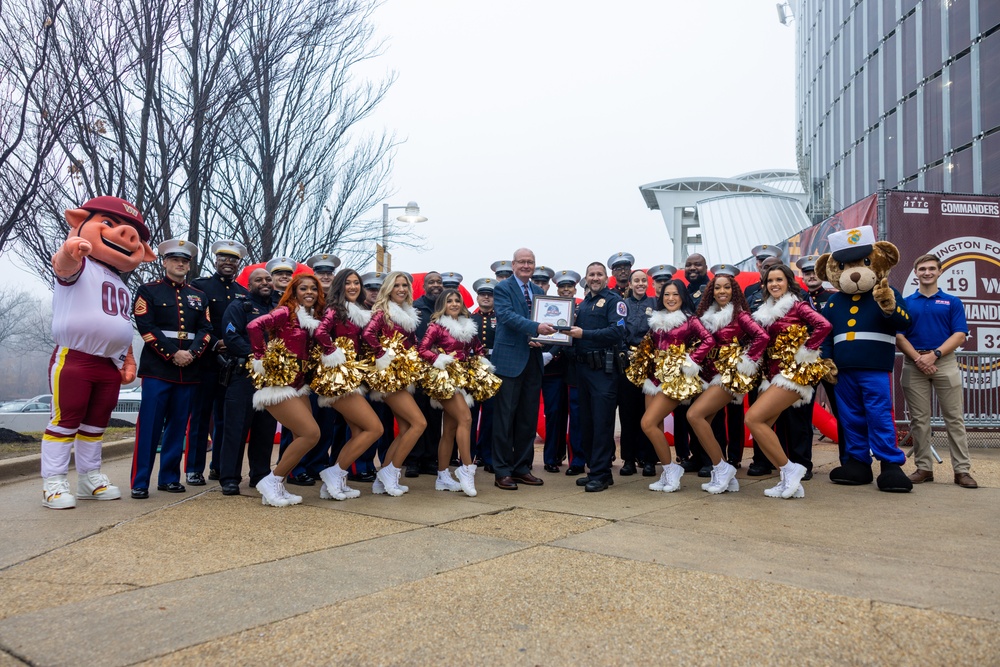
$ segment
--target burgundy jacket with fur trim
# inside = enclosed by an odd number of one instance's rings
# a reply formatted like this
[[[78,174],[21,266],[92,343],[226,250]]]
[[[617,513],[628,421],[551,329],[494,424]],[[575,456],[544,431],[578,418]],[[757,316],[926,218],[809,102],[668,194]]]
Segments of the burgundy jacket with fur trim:
[[[410,305],[405,309],[391,302],[388,306],[392,312],[391,321],[386,317],[386,311],[373,311],[370,321],[361,334],[361,340],[371,348],[377,358],[381,358],[385,353],[381,341],[391,337],[397,332],[403,335],[404,343],[407,348],[415,346],[417,342],[415,332],[419,319],[419,314]]]
[[[701,366],[714,345],[714,339],[696,316],[687,317],[680,311],[674,311],[680,314],[682,320],[665,311],[654,311],[649,318],[650,330],[649,334],[656,349],[661,350],[666,350],[672,345],[684,345],[690,350],[689,354],[692,361]],[[697,348],[690,348],[697,343]],[[673,322],[676,318],[680,322]]]
[[[265,331],[273,339],[281,339],[288,350],[300,361],[308,360],[313,333],[319,324],[318,320],[300,306],[294,318],[287,306],[282,306],[249,322],[247,326],[247,332],[254,358],[262,359],[266,352]],[[291,387],[298,388],[304,385],[305,376],[301,369]]]
[[[723,346],[731,344],[734,338],[745,348],[744,353],[747,358],[754,362],[759,362],[763,356],[769,344],[769,339],[766,331],[755,321],[750,313],[744,310],[740,311],[733,316],[732,312],[733,308],[732,304],[728,304],[725,308],[717,310],[715,304],[702,315],[701,320],[707,330],[713,335],[715,346]],[[709,381],[717,374],[714,359],[709,359],[703,370],[702,376]]]
[[[371,319],[371,313],[351,302],[346,304],[347,317],[343,319],[337,316],[337,312],[332,308],[328,308],[323,319],[315,331],[314,338],[321,347],[324,354],[332,354],[337,348],[335,340],[341,337],[346,337],[353,342],[356,355],[361,356],[361,344],[363,331]]]
[[[464,360],[473,355],[486,356],[486,350],[478,336],[476,323],[468,317],[459,317],[457,320],[448,316],[443,316],[430,324],[424,337],[419,346],[419,352],[421,357],[430,364],[434,364],[439,354],[448,354],[458,361]]]
[[[833,327],[828,320],[817,312],[807,303],[800,300],[792,293],[787,293],[776,302],[770,296],[752,317],[767,331],[770,346],[781,333],[795,325],[805,325],[811,334],[803,346],[810,351],[817,351]],[[780,363],[776,360],[769,358],[763,377],[770,379],[780,372]]]

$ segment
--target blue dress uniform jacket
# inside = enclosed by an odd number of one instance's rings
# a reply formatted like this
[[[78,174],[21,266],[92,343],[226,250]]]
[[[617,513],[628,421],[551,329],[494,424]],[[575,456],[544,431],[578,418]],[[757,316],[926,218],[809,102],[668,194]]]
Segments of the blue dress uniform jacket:
[[[226,311],[231,302],[238,299],[246,299],[249,295],[249,291],[234,280],[223,277],[218,272],[209,277],[202,277],[191,281],[191,286],[205,293],[211,326],[211,336],[209,342],[209,350],[214,350],[218,342],[224,339],[223,332],[223,319]]]
[[[472,314],[471,318],[476,325],[477,329],[477,335],[487,351],[487,356],[491,355],[495,342],[497,323],[497,316],[495,310],[488,313],[478,312]]]
[[[182,368],[173,363],[173,355],[180,350],[189,350],[197,359],[207,349],[211,337],[206,294],[186,283],[177,283],[165,278],[158,281],[141,285],[137,291],[133,309],[137,329],[145,344],[142,349],[138,370],[138,377],[159,379],[169,382],[188,384],[198,382],[200,375],[198,363],[194,363]]]

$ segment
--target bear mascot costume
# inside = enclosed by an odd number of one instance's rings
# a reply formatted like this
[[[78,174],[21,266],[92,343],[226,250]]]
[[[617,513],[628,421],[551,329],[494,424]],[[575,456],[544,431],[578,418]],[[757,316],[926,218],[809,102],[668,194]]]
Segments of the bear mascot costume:
[[[913,485],[900,468],[906,456],[897,446],[893,414],[891,379],[894,366],[896,333],[906,330],[910,322],[909,316],[902,306],[902,296],[887,284],[890,269],[899,262],[899,250],[890,242],[876,241],[871,226],[835,232],[829,236],[831,252],[820,256],[815,268],[818,277],[831,283],[839,292],[830,297],[821,312],[834,326],[824,345],[824,356],[832,358],[839,372],[835,391],[845,443],[845,453],[839,466],[830,472],[830,480],[838,484],[861,485],[873,482],[872,452],[882,468],[877,483],[879,490],[889,492],[909,492]]]
[[[118,399],[121,385],[135,380],[136,366],[132,353],[131,296],[120,275],[156,258],[149,244],[150,233],[137,209],[128,202],[113,196],[100,196],[64,213],[70,229],[67,239],[52,259],[56,281],[53,297],[53,338],[57,346],[48,367],[52,394],[52,416],[41,442],[41,474],[44,480],[43,506],[55,509],[75,508],[76,498],[103,500],[120,499],[120,492],[101,471],[102,438]],[[71,493],[67,477],[72,449],[76,449],[77,497]]]

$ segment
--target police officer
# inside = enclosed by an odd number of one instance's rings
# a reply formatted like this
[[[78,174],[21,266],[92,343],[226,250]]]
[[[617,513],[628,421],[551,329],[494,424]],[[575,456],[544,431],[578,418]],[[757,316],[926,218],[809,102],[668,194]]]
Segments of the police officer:
[[[538,286],[547,294],[550,286],[550,284],[555,275],[555,271],[549,267],[537,265],[532,275],[531,280],[534,284]]]
[[[625,252],[619,252],[608,258],[608,266],[615,279],[615,285],[613,289],[623,301],[629,290],[629,279],[635,260],[632,254]]]
[[[622,476],[634,475],[637,471],[636,462],[641,462],[644,476],[655,476],[657,456],[651,442],[641,429],[641,420],[645,410],[645,397],[641,388],[633,384],[624,373],[619,373],[618,407],[621,430],[620,447],[623,464],[620,470]],[[647,295],[648,275],[640,270],[633,270],[627,280],[629,288],[624,300],[627,309],[625,343],[625,350],[638,346],[649,331],[648,317],[654,310],[656,299]],[[622,358],[622,367],[627,363],[627,359]]]
[[[494,272],[497,283],[513,275],[513,267],[510,260],[499,260],[492,263],[490,268]]]
[[[463,278],[462,274],[455,272],[443,272],[441,275],[442,285],[444,289],[454,289],[458,290],[460,288]]]
[[[246,247],[235,240],[225,239],[212,244],[210,250],[215,258],[216,271],[212,276],[197,278],[191,282],[191,286],[204,292],[208,300],[208,313],[212,328],[209,345],[201,359],[201,381],[196,390],[193,400],[186,455],[186,480],[188,485],[201,486],[207,484],[203,475],[205,464],[210,425],[213,448],[212,460],[209,469],[209,479],[219,480],[218,454],[224,427],[224,408],[226,388],[219,384],[220,361],[225,361],[227,350],[223,335],[222,321],[224,313],[232,301],[246,298],[248,290],[235,281],[242,260],[247,252]]]
[[[497,325],[497,317],[494,307],[494,290],[498,280],[490,278],[481,278],[473,283],[478,307],[471,317],[477,328],[477,334],[487,353],[487,359],[492,353]],[[494,402],[492,398],[484,402],[475,402],[472,409],[472,420],[475,436],[472,440],[474,444],[473,455],[477,466],[482,466],[487,473],[493,473],[492,452]]]
[[[388,405],[380,401],[368,401],[383,425],[383,435],[351,465],[348,475],[350,481],[369,483],[374,482],[376,470],[374,461],[377,454],[380,461],[384,461],[386,453],[394,437],[394,417]],[[361,276],[362,286],[365,296],[362,306],[367,309],[371,308],[386,276],[385,272],[370,272]]]
[[[576,481],[589,492],[602,492],[612,483],[611,466],[615,450],[614,435],[619,367],[616,359],[624,341],[627,307],[616,293],[606,287],[608,280],[605,266],[598,261],[587,266],[588,295],[578,306],[575,323],[568,333],[573,338],[579,386],[580,414],[582,419],[583,447],[590,469],[589,475]]]
[[[273,306],[277,306],[286,288],[291,281],[297,263],[289,257],[281,256],[269,260],[265,265],[265,269],[271,274],[273,281],[273,289],[271,297]]]
[[[176,239],[162,242],[157,249],[164,266],[164,278],[138,287],[133,312],[138,331],[144,342],[137,375],[142,378],[143,400],[140,405],[132,467],[131,498],[146,499],[157,446],[162,446],[157,489],[173,493],[183,493],[186,489],[180,481],[180,465],[193,396],[200,379],[198,358],[207,349],[211,337],[206,294],[188,285],[185,279],[198,249],[185,240]]]
[[[327,293],[333,281],[335,270],[340,266],[341,262],[340,258],[331,253],[321,253],[308,258],[305,263],[313,272],[320,284],[321,289]]]
[[[691,296],[696,308],[698,306],[703,295],[705,287],[708,282],[708,268],[707,261],[704,256],[698,253],[694,253],[685,260],[685,266],[684,271],[688,292]]]
[[[273,282],[270,273],[260,267],[251,273],[248,280],[249,294],[247,298],[230,303],[222,318],[222,330],[227,349],[226,357],[228,364],[221,372],[229,378],[225,396],[224,426],[219,449],[219,477],[223,495],[238,495],[242,472],[244,444],[249,442],[246,448],[250,471],[249,483],[252,488],[269,473],[277,421],[265,410],[257,411],[252,408],[252,397],[255,389],[248,373],[246,363],[252,352],[246,329],[248,323],[272,310],[271,295]]]

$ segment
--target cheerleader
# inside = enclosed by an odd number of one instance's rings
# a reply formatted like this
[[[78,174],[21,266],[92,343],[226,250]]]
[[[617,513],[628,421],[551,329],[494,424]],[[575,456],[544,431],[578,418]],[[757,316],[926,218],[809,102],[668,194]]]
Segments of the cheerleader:
[[[689,423],[713,463],[711,482],[702,485],[702,489],[712,494],[739,491],[735,467],[724,459],[721,447],[714,434],[711,423],[715,415],[728,404],[733,404],[742,410],[743,398],[752,385],[757,375],[760,362],[768,345],[768,334],[752,318],[744,294],[734,278],[740,270],[727,265],[720,265],[712,268],[714,277],[708,284],[696,314],[709,333],[713,334],[715,346],[711,357],[707,362],[702,376],[710,383],[706,389],[694,402],[688,412]]]
[[[714,340],[694,314],[694,304],[683,282],[675,279],[662,284],[653,312],[648,318],[650,329],[648,345],[652,346],[655,361],[643,383],[643,390],[646,395],[646,409],[641,421],[642,429],[654,447],[659,461],[668,462],[672,460],[663,429],[664,419],[681,403],[702,391],[702,383],[698,375],[701,365],[711,349]],[[664,465],[660,479],[649,486],[650,490],[670,493],[679,489],[684,469],[675,462]]]
[[[401,388],[385,393],[380,390],[379,374],[394,373],[392,366],[398,354],[388,346],[393,339],[402,339],[399,347],[403,352],[397,366],[409,361],[408,351],[416,346],[415,331],[419,322],[419,316],[412,306],[412,289],[409,277],[401,272],[392,272],[385,279],[372,306],[371,319],[362,332],[361,338],[374,352],[376,371],[369,380],[374,390],[371,395],[373,400],[382,400],[390,407],[398,425],[398,434],[389,447],[372,489],[375,494],[387,494],[397,497],[408,491],[408,487],[399,484],[401,469],[405,459],[426,427],[427,422],[413,398],[412,369],[401,369],[406,375],[406,382]]]
[[[463,388],[456,388],[450,397],[438,399],[433,387],[425,385],[425,389],[432,398],[431,405],[439,404],[444,411],[443,430],[438,447],[438,474],[434,489],[448,491],[463,491],[467,496],[476,497],[475,478],[476,466],[473,461],[470,449],[472,396]],[[431,320],[424,337],[419,346],[420,356],[429,364],[439,371],[445,371],[452,363],[481,359],[485,361],[486,350],[477,334],[477,327],[457,290],[447,288],[437,298]],[[462,464],[456,470],[457,482],[452,476],[448,468],[453,446],[456,441]]]
[[[352,367],[361,348],[361,334],[371,319],[371,313],[357,304],[362,297],[362,283],[359,274],[351,268],[339,271],[330,286],[326,313],[316,330],[315,337],[323,352],[321,360],[324,369],[332,370],[343,381],[353,379],[330,393],[329,385],[320,386],[315,379],[312,387],[320,396],[318,403],[321,407],[331,407],[343,416],[350,430],[351,437],[342,447],[334,464],[319,473],[324,483],[320,490],[320,498],[340,501],[359,497],[361,492],[347,485],[347,469],[383,434],[383,425],[365,397],[359,369]],[[323,379],[323,373],[317,372],[317,379]]]
[[[262,387],[253,394],[254,409],[267,411],[292,432],[293,438],[271,473],[255,485],[261,495],[263,504],[280,507],[300,503],[302,498],[287,492],[283,483],[284,478],[307,452],[317,444],[320,436],[320,429],[313,416],[308,396],[310,390],[306,380],[306,372],[313,335],[325,310],[325,299],[316,278],[310,274],[301,274],[294,277],[286,289],[277,307],[269,313],[252,320],[246,327],[253,355],[252,365],[254,374],[267,380],[264,358],[269,352],[264,336],[273,343],[280,342],[294,359],[294,371],[287,371],[293,377],[288,383]]]
[[[833,326],[809,305],[790,268],[783,264],[769,268],[764,279],[764,288],[768,296],[753,318],[764,328],[769,337],[767,365],[762,370],[762,381],[757,399],[746,414],[746,423],[758,445],[773,465],[780,468],[781,481],[775,487],[765,490],[765,495],[787,499],[805,497],[800,481],[807,471],[804,466],[790,461],[784,453],[772,428],[780,413],[788,408],[806,404],[811,400],[814,385],[820,380],[826,367],[819,363],[819,347]]]

